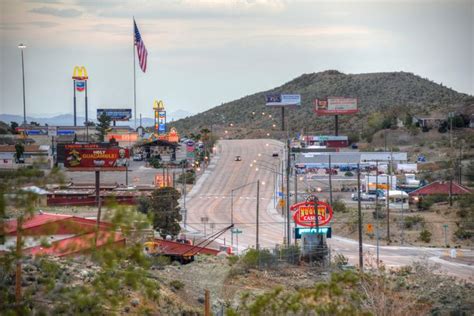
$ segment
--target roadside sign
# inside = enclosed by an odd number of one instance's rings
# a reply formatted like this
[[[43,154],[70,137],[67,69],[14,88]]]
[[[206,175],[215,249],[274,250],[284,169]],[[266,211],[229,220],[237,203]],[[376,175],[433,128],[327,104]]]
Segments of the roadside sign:
[[[366,227],[367,233],[373,233],[373,225],[369,223],[369,224],[366,225]]]
[[[242,232],[242,230],[237,229],[233,229],[231,230],[233,234],[241,234]]]
[[[280,207],[284,207],[285,205],[285,200],[284,199],[280,199],[278,204],[279,204]]]
[[[327,238],[331,238],[332,234],[332,228],[328,226],[322,226],[317,229],[314,227],[309,228],[307,227],[296,227],[294,231],[295,233],[295,239],[301,239],[302,234],[317,234],[326,235]]]
[[[49,136],[57,136],[57,127],[55,126],[48,126],[48,127],[47,131]]]

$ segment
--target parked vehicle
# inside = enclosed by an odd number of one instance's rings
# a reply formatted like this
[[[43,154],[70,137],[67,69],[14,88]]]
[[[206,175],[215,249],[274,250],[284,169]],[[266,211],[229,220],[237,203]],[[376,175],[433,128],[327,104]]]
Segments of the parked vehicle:
[[[273,152],[272,155],[272,157],[279,157],[279,153],[277,152]]]
[[[235,156],[235,159],[233,160],[237,161],[241,161],[241,159],[242,161],[241,156]]]
[[[135,154],[133,157],[133,161],[142,161],[143,159],[143,158],[142,154]]]
[[[360,195],[361,201],[376,201],[378,195],[369,193],[361,192]],[[357,193],[353,193],[351,196],[351,198],[353,201],[357,201],[358,199],[358,195]],[[385,197],[384,196],[380,196],[380,193],[378,199],[380,201],[384,201],[385,199]]]
[[[327,168],[325,170],[325,174],[329,175],[329,174],[333,175],[337,175],[338,173],[336,169],[332,168],[331,169]]]

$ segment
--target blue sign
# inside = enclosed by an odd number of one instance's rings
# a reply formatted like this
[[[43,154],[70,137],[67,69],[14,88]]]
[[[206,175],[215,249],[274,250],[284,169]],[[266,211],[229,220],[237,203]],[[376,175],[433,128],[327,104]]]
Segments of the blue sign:
[[[74,135],[75,133],[75,131],[73,130],[58,130],[57,133],[57,135]]]
[[[277,196],[279,197],[283,197],[284,196],[283,192],[279,192],[281,191],[277,192]]]
[[[296,227],[294,231],[295,233],[295,239],[301,239],[302,234],[319,234],[326,235],[327,238],[331,238],[332,234],[332,230],[331,227],[323,226],[317,229],[314,227],[309,228],[303,227]]]
[[[39,135],[46,134],[43,131],[39,130],[27,130],[26,133],[28,135]]]
[[[81,92],[85,90],[85,81],[79,80],[80,81],[76,81],[76,90],[79,92]]]

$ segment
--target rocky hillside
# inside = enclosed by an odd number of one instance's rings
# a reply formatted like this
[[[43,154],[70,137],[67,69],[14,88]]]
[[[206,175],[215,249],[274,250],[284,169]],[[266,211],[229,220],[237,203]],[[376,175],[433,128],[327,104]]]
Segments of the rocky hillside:
[[[268,93],[296,93],[302,95],[302,108],[289,110],[289,124],[292,131],[298,131],[304,128],[309,131],[329,132],[332,128],[333,117],[317,117],[313,112],[313,99],[332,96],[356,97],[359,101],[360,114],[352,116],[344,116],[340,118],[342,132],[351,132],[365,125],[368,113],[378,112],[385,113],[394,111],[398,114],[402,112],[409,112],[413,114],[428,114],[433,111],[444,111],[464,105],[471,97],[411,73],[401,72],[357,74],[346,74],[333,70],[302,75],[274,89],[253,94],[231,102],[226,103],[199,114],[177,121],[172,124],[180,130],[185,132],[198,130],[204,127],[217,129],[221,127],[233,125],[247,131],[245,136],[258,136],[257,130],[264,131],[277,130],[281,123],[281,110],[265,107],[264,95]]]

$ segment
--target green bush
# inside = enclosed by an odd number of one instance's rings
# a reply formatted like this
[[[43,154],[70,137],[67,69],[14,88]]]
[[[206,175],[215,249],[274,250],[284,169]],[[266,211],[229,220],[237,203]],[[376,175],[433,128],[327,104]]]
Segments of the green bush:
[[[348,213],[348,209],[344,201],[343,201],[339,199],[335,199],[337,200],[333,201],[332,207],[334,212]]]
[[[184,180],[186,177],[186,184],[193,184],[195,180],[195,172],[193,171],[188,171],[187,170],[186,175],[182,174],[180,174],[177,180],[177,183],[183,184],[185,180]]]
[[[162,160],[160,160],[156,158],[150,158],[148,161],[149,164],[154,168],[158,169],[163,167],[163,165],[161,161]]]
[[[185,284],[182,282],[178,280],[173,280],[168,284],[175,290],[179,290],[183,288],[184,288]]]
[[[473,237],[474,235],[474,233],[471,231],[466,230],[462,228],[460,228],[454,233],[457,238],[463,240],[469,239]]]
[[[408,216],[404,217],[404,226],[406,229],[410,229],[418,225],[424,226],[425,222],[424,218],[422,216],[418,215],[414,215],[412,216]]]
[[[273,256],[268,249],[259,250],[253,249],[249,249],[242,258],[242,264],[243,264],[245,268],[249,269],[250,268],[256,268],[264,266],[268,266],[273,260]]]
[[[351,171],[347,171],[347,173],[346,171],[344,175],[350,177],[354,175]]]
[[[424,242],[427,243],[429,243],[431,240],[432,233],[425,229],[424,229],[420,232],[419,237],[419,239]]]

